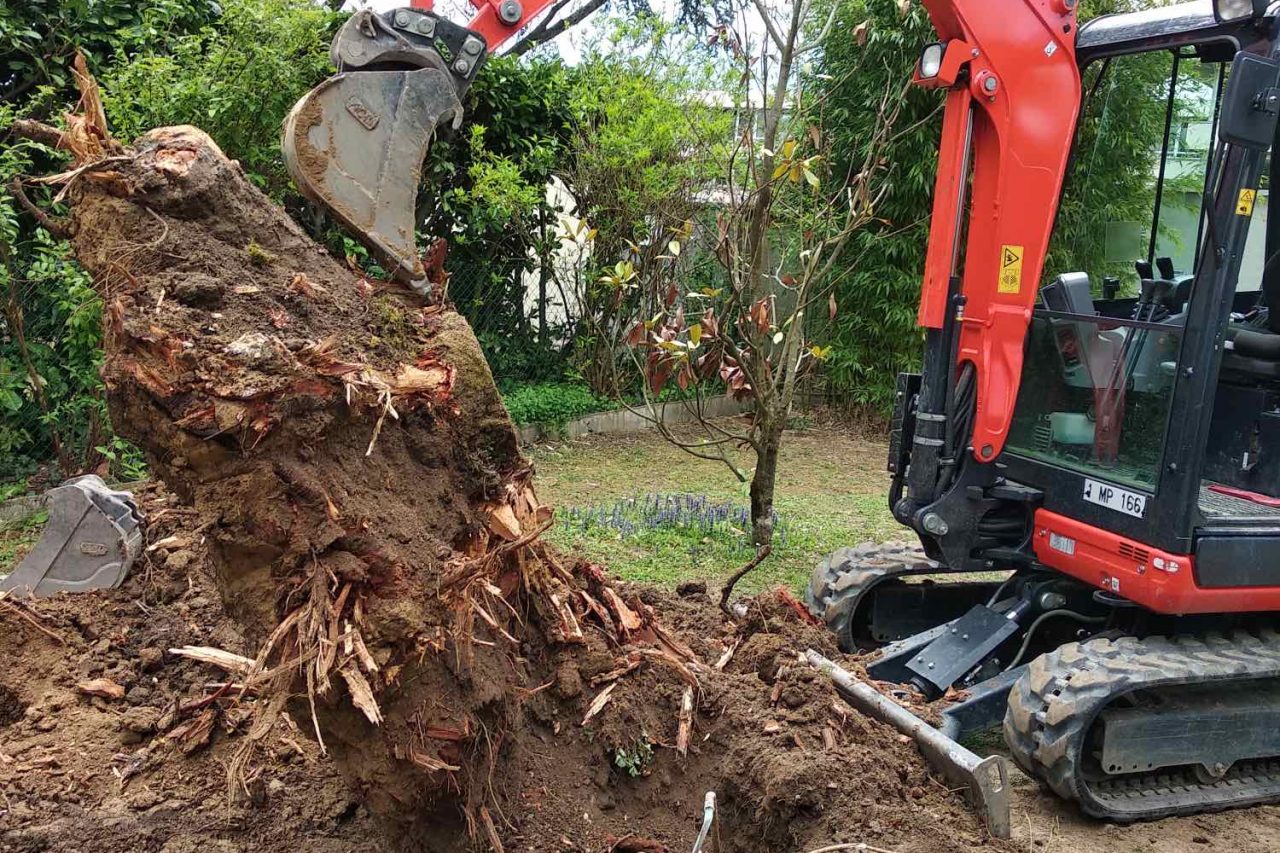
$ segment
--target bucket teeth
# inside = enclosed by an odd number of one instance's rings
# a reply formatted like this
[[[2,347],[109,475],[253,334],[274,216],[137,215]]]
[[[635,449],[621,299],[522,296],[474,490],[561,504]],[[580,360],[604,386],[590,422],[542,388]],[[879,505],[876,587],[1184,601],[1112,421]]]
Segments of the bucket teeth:
[[[142,538],[141,515],[131,493],[111,489],[96,475],[71,479],[47,493],[49,519],[41,537],[31,552],[0,584],[0,591],[16,597],[45,597],[60,592],[79,592],[119,587],[141,550]]]
[[[422,165],[437,127],[446,121],[461,119],[462,109],[455,84],[448,73],[434,66],[399,70],[365,70],[340,73],[316,87],[296,104],[284,123],[282,146],[288,171],[304,194],[326,208],[399,279],[418,289],[425,289],[425,273],[416,248],[416,204]]]

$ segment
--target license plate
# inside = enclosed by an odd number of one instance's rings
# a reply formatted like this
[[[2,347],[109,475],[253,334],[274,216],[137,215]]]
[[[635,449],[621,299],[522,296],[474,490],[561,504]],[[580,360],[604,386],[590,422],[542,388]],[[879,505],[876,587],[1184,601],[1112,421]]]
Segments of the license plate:
[[[1123,489],[1108,483],[1084,479],[1083,500],[1141,519],[1145,514],[1146,496],[1141,494]]]

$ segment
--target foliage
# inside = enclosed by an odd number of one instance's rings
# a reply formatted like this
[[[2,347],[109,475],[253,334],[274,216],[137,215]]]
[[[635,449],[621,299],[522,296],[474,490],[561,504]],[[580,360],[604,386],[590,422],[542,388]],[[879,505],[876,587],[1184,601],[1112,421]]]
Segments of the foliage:
[[[887,191],[875,210],[878,221],[855,235],[840,265],[841,269],[834,286],[839,310],[831,334],[833,350],[824,367],[824,377],[850,402],[884,407],[891,401],[897,373],[917,361],[923,339],[915,324],[941,120],[941,95],[934,91],[913,87],[905,92],[899,122],[902,127],[885,153],[888,162]],[[910,78],[921,45],[935,39],[926,11],[917,3],[904,15],[897,0],[837,0],[834,21],[813,69],[813,85],[823,94],[823,123],[837,160],[834,171],[845,176],[864,158],[878,118],[875,107],[887,83]]]
[[[632,286],[636,267],[646,271],[667,248],[670,232],[697,217],[706,204],[702,195],[715,186],[734,133],[732,104],[719,104],[707,95],[727,84],[713,62],[690,51],[688,34],[651,18],[614,22],[610,37],[577,71],[571,93],[574,128],[570,161],[564,176],[577,202],[577,230],[589,229],[587,236],[569,229],[561,235],[564,242],[580,247],[579,256],[559,277],[578,309],[575,366],[597,394],[616,395],[626,390],[618,374],[618,344],[626,322],[638,305],[639,289]]]
[[[654,752],[652,744],[646,733],[642,733],[628,746],[619,746],[613,750],[615,766],[633,778],[645,775],[654,757]]]
[[[123,466],[137,468],[139,453],[110,434],[99,373],[101,361],[101,302],[88,276],[70,257],[69,247],[42,228],[31,227],[19,216],[13,196],[0,192],[0,297],[4,305],[0,326],[0,481],[26,476],[57,449],[64,475],[91,469],[104,457],[103,444],[113,445],[113,474]],[[35,161],[48,157],[50,152],[35,143],[21,142],[0,149],[0,175],[8,176],[29,170]]]
[[[579,417],[613,408],[615,404],[594,394],[587,388],[581,385],[556,383],[519,386],[503,395],[503,401],[515,424],[541,424],[560,425]]]
[[[68,95],[72,84],[69,72],[70,62],[77,49],[85,53],[92,68],[99,68],[117,54],[141,49],[162,50],[174,35],[195,30],[215,17],[219,6],[212,0],[27,0],[0,5],[0,103],[11,105],[27,103],[44,89],[39,101],[43,107],[60,105],[60,99]]]
[[[561,525],[567,532],[588,534],[600,528],[611,530],[624,539],[656,530],[685,530],[703,537],[723,537],[741,549],[750,550],[749,538],[743,532],[751,526],[750,509],[735,502],[713,499],[704,494],[680,493],[649,493],[644,495],[635,495],[610,503],[596,503],[581,507],[572,507],[564,512]],[[775,510],[773,519],[776,545],[784,548],[787,542],[786,527]]]
[[[344,17],[308,0],[225,0],[224,9],[217,22],[172,40],[167,50],[123,51],[99,73],[108,117],[115,135],[128,140],[154,127],[177,124],[196,124],[243,164],[252,181],[279,201],[290,186],[279,149],[281,124],[297,99],[331,73],[328,44]]]
[[[558,61],[541,59],[523,62],[496,56],[485,65],[471,89],[467,104],[469,128],[464,135],[441,134],[433,146],[424,170],[423,234],[448,240],[449,294],[471,323],[499,381],[513,376],[525,381],[553,381],[563,378],[565,364],[560,354],[562,330],[550,327],[544,316],[525,306],[526,275],[541,267],[556,246],[555,213],[546,197],[546,186],[563,160],[570,121],[567,98],[569,71]]]

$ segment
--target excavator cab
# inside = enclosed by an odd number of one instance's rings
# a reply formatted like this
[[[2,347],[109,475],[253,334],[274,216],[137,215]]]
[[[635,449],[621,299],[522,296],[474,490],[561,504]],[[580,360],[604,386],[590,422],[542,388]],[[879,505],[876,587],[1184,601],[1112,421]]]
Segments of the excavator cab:
[[[1127,821],[1280,800],[1280,216],[1268,216],[1280,100],[1280,6],[1246,0],[1182,3],[1076,22],[1074,0],[992,4],[977,0],[925,0],[940,40],[923,49],[916,82],[944,90],[946,99],[919,318],[926,337],[921,371],[899,375],[888,462],[891,511],[920,538],[922,556],[866,547],[837,551],[815,569],[806,594],[810,610],[833,627],[845,649],[878,649],[867,675],[944,702],[939,735],[951,740],[1000,725],[1015,763],[1092,816]],[[893,722],[875,700],[843,690],[862,709]],[[946,768],[955,748],[925,750]]]

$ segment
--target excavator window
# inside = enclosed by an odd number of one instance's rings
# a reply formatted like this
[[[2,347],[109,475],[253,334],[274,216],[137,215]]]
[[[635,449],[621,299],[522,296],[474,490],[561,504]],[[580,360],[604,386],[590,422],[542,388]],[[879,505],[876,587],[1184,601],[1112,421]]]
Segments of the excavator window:
[[[1011,452],[1153,492],[1160,469],[1188,302],[1206,226],[1204,195],[1215,149],[1217,122],[1230,65],[1211,52],[1187,48],[1108,57],[1083,69],[1084,100],[1069,174],[1051,243],[1041,300],[1030,328],[1018,403],[1010,431]],[[1253,198],[1253,214],[1236,301],[1251,308],[1257,301],[1266,249],[1267,182]]]

